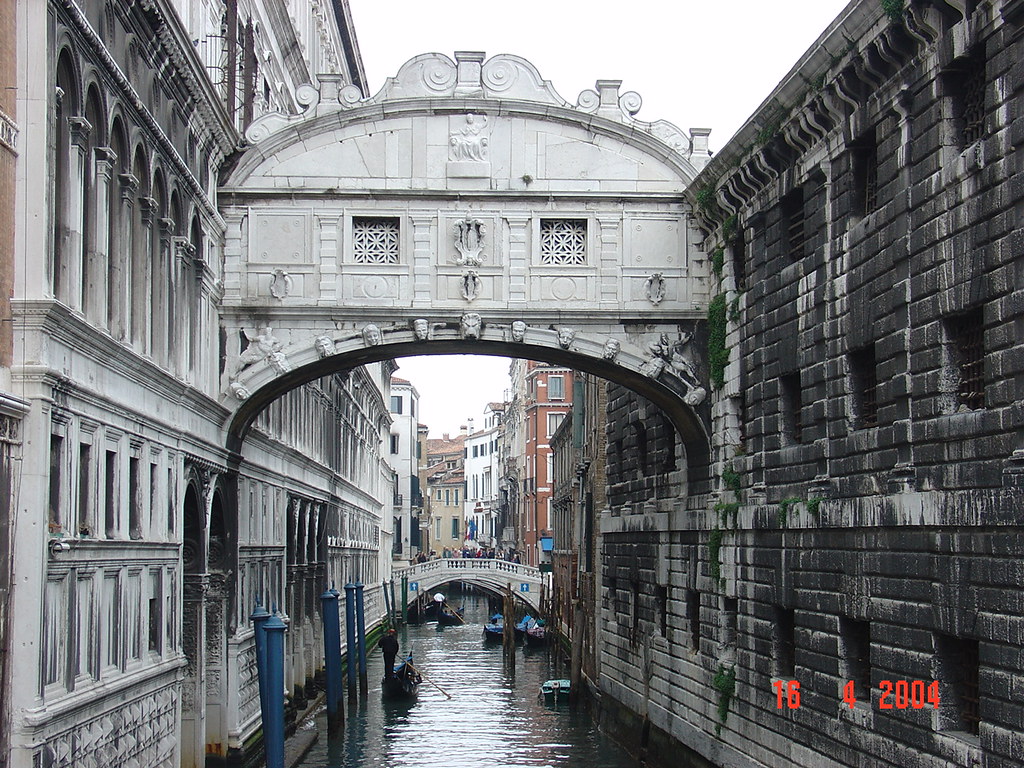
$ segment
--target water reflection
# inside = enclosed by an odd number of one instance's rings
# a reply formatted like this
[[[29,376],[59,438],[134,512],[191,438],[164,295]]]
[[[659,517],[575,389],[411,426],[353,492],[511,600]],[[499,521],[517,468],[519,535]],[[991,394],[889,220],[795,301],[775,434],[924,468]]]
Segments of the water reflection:
[[[464,601],[466,625],[440,627],[432,622],[400,629],[401,655],[411,649],[416,665],[429,680],[451,695],[451,700],[425,680],[413,702],[382,699],[380,685],[382,662],[380,652],[372,652],[368,661],[370,686],[369,697],[348,708],[341,738],[327,739],[325,716],[318,717],[321,738],[302,765],[306,768],[345,768],[442,766],[446,768],[483,768],[485,763],[506,768],[583,764],[589,768],[631,768],[637,764],[622,749],[601,734],[586,713],[570,710],[566,704],[546,705],[538,696],[540,683],[549,678],[569,676],[566,669],[556,664],[546,650],[518,648],[514,670],[505,667],[501,645],[485,643],[481,629],[489,616],[486,598],[467,595]]]

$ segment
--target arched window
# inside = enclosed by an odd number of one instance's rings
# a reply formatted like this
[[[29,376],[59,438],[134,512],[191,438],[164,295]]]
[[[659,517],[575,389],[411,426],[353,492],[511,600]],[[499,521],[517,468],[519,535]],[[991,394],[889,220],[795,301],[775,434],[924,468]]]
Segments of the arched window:
[[[77,81],[70,54],[65,50],[59,57],[56,72],[56,90],[54,102],[54,119],[52,233],[52,255],[50,261],[50,280],[53,296],[59,300],[67,300],[72,227],[70,206],[72,185],[71,172],[71,129],[69,118],[79,114]]]
[[[126,326],[126,282],[128,271],[128,251],[130,240],[127,227],[130,222],[130,209],[124,198],[125,183],[128,173],[128,148],[123,126],[119,118],[114,120],[111,130],[110,146],[114,156],[110,192],[108,202],[108,241],[106,314],[108,331],[117,339],[124,339]]]
[[[83,277],[81,287],[81,305],[83,313],[93,322],[102,321],[104,298],[103,286],[105,281],[107,251],[106,234],[99,231],[98,225],[101,213],[98,207],[100,203],[100,185],[104,184],[109,193],[108,180],[100,178],[98,163],[107,162],[105,154],[102,158],[99,151],[103,144],[102,130],[105,123],[101,98],[97,88],[93,86],[88,89],[85,118],[92,127],[86,147],[85,162],[85,172],[83,176],[83,229],[84,251]]]
[[[132,174],[139,184],[138,195],[132,210],[132,218],[130,230],[130,276],[128,282],[130,329],[129,337],[140,352],[148,352],[149,254],[149,228],[152,224],[152,207],[147,184],[149,178],[148,163],[141,146],[136,148],[132,166]]]
[[[167,358],[168,329],[166,324],[167,312],[168,279],[168,246],[171,235],[167,206],[164,176],[158,168],[154,176],[152,187],[152,212],[153,220],[150,229],[150,267],[149,296],[150,352],[153,359],[159,362],[165,362]]]

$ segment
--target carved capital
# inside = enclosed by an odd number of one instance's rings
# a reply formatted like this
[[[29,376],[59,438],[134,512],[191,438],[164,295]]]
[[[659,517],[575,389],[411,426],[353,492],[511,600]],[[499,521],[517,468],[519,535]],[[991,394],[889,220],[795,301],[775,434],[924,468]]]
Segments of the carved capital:
[[[140,185],[138,178],[130,173],[123,173],[118,175],[118,179],[120,183],[122,200],[129,203],[133,203]]]
[[[138,198],[140,208],[143,226],[152,226],[153,218],[157,208],[157,202],[154,198],[146,196],[142,196]]]
[[[92,127],[91,123],[83,117],[77,116],[72,116],[68,118],[71,143],[82,150],[87,147],[89,137]]]

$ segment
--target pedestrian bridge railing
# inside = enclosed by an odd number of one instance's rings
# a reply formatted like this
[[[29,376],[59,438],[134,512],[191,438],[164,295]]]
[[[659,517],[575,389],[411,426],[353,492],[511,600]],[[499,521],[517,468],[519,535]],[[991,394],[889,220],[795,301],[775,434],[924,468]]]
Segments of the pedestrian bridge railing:
[[[439,558],[406,567],[393,569],[396,582],[403,581],[407,586],[402,598],[409,605],[421,595],[428,595],[441,585],[452,582],[463,582],[499,592],[506,588],[532,609],[539,612],[549,587],[550,575],[535,567],[493,558]]]

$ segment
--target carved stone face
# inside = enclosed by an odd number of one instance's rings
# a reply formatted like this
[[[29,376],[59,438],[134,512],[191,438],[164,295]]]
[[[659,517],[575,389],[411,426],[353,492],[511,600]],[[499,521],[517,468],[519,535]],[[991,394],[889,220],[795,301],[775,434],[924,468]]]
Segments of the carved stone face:
[[[322,358],[336,354],[335,342],[331,337],[324,335],[316,337],[314,344],[316,350],[319,356]]]
[[[575,337],[576,331],[570,328],[560,328],[558,331],[558,342],[561,348],[568,349]]]
[[[421,340],[427,340],[429,333],[429,324],[427,320],[420,318],[413,321],[413,328],[416,339]]]
[[[461,329],[463,338],[468,339],[478,339],[480,335],[482,321],[481,316],[477,313],[465,313],[461,319]]]
[[[614,360],[620,350],[620,342],[615,339],[608,339],[605,343],[602,355],[603,358],[607,360]]]
[[[511,334],[513,342],[522,342],[524,339],[527,325],[524,321],[516,320],[511,325]]]
[[[368,346],[372,346],[380,344],[382,341],[382,333],[378,326],[374,324],[369,324],[364,327],[362,332],[364,343]]]

